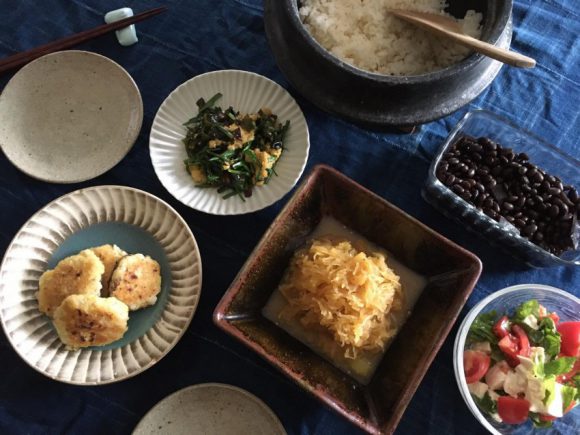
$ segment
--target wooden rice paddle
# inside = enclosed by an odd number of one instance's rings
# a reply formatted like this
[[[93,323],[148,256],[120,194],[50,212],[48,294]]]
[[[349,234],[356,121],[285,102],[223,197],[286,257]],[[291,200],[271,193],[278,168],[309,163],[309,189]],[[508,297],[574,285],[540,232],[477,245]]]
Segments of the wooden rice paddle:
[[[470,48],[475,51],[509,65],[524,68],[532,68],[537,64],[534,59],[512,51],[500,48],[491,44],[481,41],[465,34],[455,19],[448,17],[430,13],[389,9],[390,13],[397,17],[431,32],[453,40],[457,43]]]

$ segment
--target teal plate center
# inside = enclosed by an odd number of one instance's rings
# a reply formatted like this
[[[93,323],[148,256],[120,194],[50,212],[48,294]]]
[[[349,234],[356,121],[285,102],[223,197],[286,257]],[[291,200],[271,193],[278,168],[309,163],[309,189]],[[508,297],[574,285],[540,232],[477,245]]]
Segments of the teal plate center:
[[[108,345],[88,348],[95,350],[105,350],[119,348],[129,344],[145,334],[160,318],[164,310],[171,288],[171,267],[163,248],[157,240],[148,232],[138,227],[129,224],[117,222],[105,222],[92,225],[73,234],[67,238],[63,242],[53,254],[48,263],[48,268],[53,269],[59,261],[69,256],[77,254],[81,250],[106,244],[115,244],[125,251],[130,254],[140,253],[144,255],[148,255],[159,263],[161,268],[161,290],[155,305],[135,311],[129,311],[128,330],[122,338]]]

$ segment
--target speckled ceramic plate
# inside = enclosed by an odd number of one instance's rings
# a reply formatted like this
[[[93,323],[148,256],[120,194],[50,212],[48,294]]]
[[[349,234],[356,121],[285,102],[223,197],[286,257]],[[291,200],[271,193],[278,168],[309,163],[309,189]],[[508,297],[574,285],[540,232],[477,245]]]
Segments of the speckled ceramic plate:
[[[282,425],[270,408],[254,395],[242,389],[229,385],[213,383],[208,383],[187,387],[165,398],[149,411],[134,430],[133,435],[159,434],[176,435],[198,434],[203,435],[238,435],[242,434],[263,435],[282,435],[286,434]]]
[[[8,159],[23,172],[40,180],[58,183],[70,183],[84,181],[102,174],[118,163],[130,150],[140,131],[143,115],[143,106],[139,90],[130,75],[119,65],[106,57],[93,53],[81,51],[63,51],[44,56],[23,67],[8,83],[0,96],[0,146]]]
[[[154,168],[162,184],[173,196],[185,204],[199,211],[219,215],[230,215],[248,213],[267,207],[283,197],[296,184],[305,167],[309,150],[309,137],[307,124],[299,107],[292,97],[281,86],[262,76],[249,72],[233,70],[225,70],[202,74],[186,82],[173,91],[161,105],[153,122],[150,139],[150,153]],[[186,130],[183,124],[198,113],[196,102],[201,96],[207,100],[219,92],[224,96],[216,103],[224,109],[230,106],[242,113],[257,112],[260,108],[269,107],[281,122],[290,121],[290,126],[284,144],[285,150],[275,167],[278,176],[272,176],[268,184],[254,189],[252,196],[243,200],[237,196],[224,200],[216,189],[198,188],[186,170],[183,163],[187,156],[182,140],[185,136]]]
[[[137,375],[153,365],[169,352],[178,341],[188,326],[195,312],[201,291],[202,270],[200,254],[194,237],[184,220],[168,205],[154,196],[142,191],[122,186],[100,186],[76,191],[54,200],[31,217],[18,232],[6,251],[0,270],[0,319],[7,337],[18,354],[33,368],[53,379],[72,384],[91,385],[115,382]],[[106,346],[86,348],[76,351],[68,351],[58,337],[50,319],[39,311],[36,296],[39,278],[44,271],[54,267],[60,260],[81,250],[108,243],[116,244],[129,253],[142,253],[150,256],[160,263],[162,276],[162,288],[155,305],[130,313],[128,329],[123,338]]]

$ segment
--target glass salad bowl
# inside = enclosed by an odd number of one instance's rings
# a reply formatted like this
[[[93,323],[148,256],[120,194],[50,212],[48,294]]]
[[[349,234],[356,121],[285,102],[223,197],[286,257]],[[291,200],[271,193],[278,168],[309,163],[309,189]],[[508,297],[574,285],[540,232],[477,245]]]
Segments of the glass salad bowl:
[[[555,311],[560,317],[561,321],[580,321],[580,299],[574,295],[562,290],[547,285],[531,284],[524,284],[508,287],[498,291],[485,298],[473,307],[460,325],[454,345],[453,363],[456,380],[461,394],[471,412],[479,422],[492,434],[506,434],[515,435],[542,434],[547,435],[580,433],[580,406],[576,407],[562,417],[557,419],[550,428],[535,428],[529,418],[525,423],[517,425],[510,425],[497,422],[485,414],[479,409],[471,395],[464,374],[463,354],[468,333],[472,323],[479,314],[486,313],[495,310],[500,316],[504,313],[509,316],[519,305],[531,299],[536,299],[550,312]]]

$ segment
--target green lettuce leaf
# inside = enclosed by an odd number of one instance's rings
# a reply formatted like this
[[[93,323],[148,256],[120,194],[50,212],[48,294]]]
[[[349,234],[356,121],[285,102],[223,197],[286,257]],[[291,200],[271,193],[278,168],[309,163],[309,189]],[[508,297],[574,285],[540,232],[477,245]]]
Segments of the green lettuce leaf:
[[[546,376],[553,375],[558,375],[570,372],[572,369],[576,361],[576,357],[561,357],[551,361],[544,364],[544,372]]]
[[[491,399],[490,395],[486,392],[484,396],[481,399],[474,395],[472,397],[477,406],[483,411],[489,415],[493,414],[497,412],[497,403]]]
[[[575,400],[578,394],[578,389],[570,386],[563,386],[561,389],[562,394],[563,410],[566,410],[572,401]]]
[[[498,318],[496,311],[490,311],[492,312],[479,314],[473,322],[470,327],[467,339],[469,343],[475,342],[486,341],[496,345],[498,341],[492,329]]]
[[[561,337],[556,328],[554,321],[550,318],[547,317],[542,319],[539,323],[539,329],[535,330],[524,324],[523,325],[532,346],[537,347],[542,347],[544,348],[547,360],[551,360],[560,353]]]
[[[534,299],[528,301],[523,303],[516,308],[514,315],[511,320],[519,323],[523,321],[527,317],[530,315],[534,315],[537,319],[539,316],[539,305],[540,305],[538,301]]]
[[[554,400],[555,396],[555,377],[545,378],[544,383],[545,394],[542,401],[544,405],[549,406],[552,401]]]
[[[575,400],[578,402],[580,402],[580,373],[578,373],[572,378],[572,382],[577,390],[576,397],[575,395]]]

